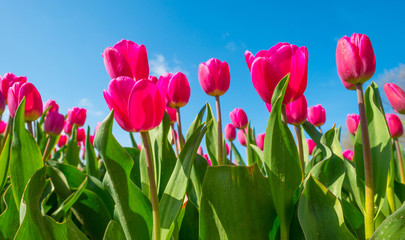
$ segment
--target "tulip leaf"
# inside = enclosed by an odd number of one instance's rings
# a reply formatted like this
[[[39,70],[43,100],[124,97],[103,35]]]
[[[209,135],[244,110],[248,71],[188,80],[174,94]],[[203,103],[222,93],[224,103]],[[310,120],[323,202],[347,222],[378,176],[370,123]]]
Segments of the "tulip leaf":
[[[305,132],[303,128],[300,125],[300,128],[302,139],[301,138],[303,148],[304,158],[305,166],[307,167],[309,164],[309,150],[307,142],[304,136],[305,136]]]
[[[75,125],[72,130],[72,135],[69,140],[67,146],[66,153],[65,162],[73,166],[77,166],[80,162],[80,146],[77,144],[79,144],[77,141],[77,128]]]
[[[205,158],[198,154],[196,154],[196,156],[193,167],[192,168],[190,177],[192,185],[195,191],[197,200],[196,204],[199,206],[200,202],[202,185],[206,171],[207,167],[209,166],[208,163]]]
[[[11,147],[10,162],[10,175],[12,183],[13,192],[17,207],[19,210],[22,196],[26,185],[29,180],[36,170],[41,168],[43,165],[42,156],[40,150],[33,137],[29,131],[25,129],[24,122],[25,99],[23,99],[16,111],[14,124],[13,125],[13,135]]]
[[[232,239],[236,240],[241,239],[268,239],[269,234],[276,216],[272,207],[269,186],[266,179],[262,174],[256,164],[248,167],[240,166],[226,166],[208,167],[203,185],[202,192],[199,221],[200,239]]]
[[[234,152],[234,157],[236,165],[243,166],[245,166],[246,165],[241,156],[239,152],[233,143],[231,141],[231,146],[233,154]]]
[[[130,173],[134,163],[129,154],[121,147],[112,134],[112,130],[114,111],[111,112],[108,117],[101,124],[96,134],[94,141],[95,146],[104,161],[107,171],[104,179],[104,183],[108,188],[115,202],[115,214],[116,218],[121,225],[127,239],[150,239],[152,235],[152,210],[150,201],[134,183],[130,179]]]
[[[196,240],[198,240],[199,234],[199,212],[197,208],[193,203],[189,202],[188,201],[185,207],[185,214],[184,214],[182,223],[180,229],[179,235],[179,239]]]
[[[303,129],[306,131],[311,138],[313,140],[314,140],[317,145],[318,145],[322,136],[322,135],[316,128],[316,127],[307,121],[306,122],[302,124]],[[303,134],[302,136],[304,136]]]
[[[85,149],[85,150],[86,170],[87,174],[91,176],[98,177],[98,165],[97,158],[95,153],[94,148],[90,140],[90,127],[88,127],[86,138]]]
[[[0,213],[0,239],[13,239],[14,236],[18,229],[19,225],[19,215],[12,191],[12,187],[11,185],[5,190],[4,197],[4,203],[6,204],[6,208],[4,212]],[[3,199],[0,199],[0,201],[3,201]]]
[[[356,239],[349,231],[345,224],[342,207],[339,201],[330,191],[311,175],[309,175],[300,199],[298,209],[298,217],[306,238],[307,239],[338,239],[336,240],[345,239]]]
[[[246,144],[248,159],[248,165],[252,165],[255,161],[257,163],[260,169],[262,169],[262,165],[261,160],[258,154],[256,154],[256,150],[253,149],[252,146],[258,147],[256,146],[255,137],[253,131],[250,127],[250,120],[247,127],[248,131],[246,130],[244,131],[247,131],[245,135],[246,137]],[[260,152],[262,151],[259,148]],[[250,160],[250,164],[249,162]]]
[[[376,230],[373,235],[372,234],[371,240],[383,239],[404,239],[405,237],[405,204],[403,204],[399,209],[385,219]]]
[[[134,165],[132,168],[130,176],[131,180],[140,188],[142,188],[141,182],[140,169],[140,162],[139,164],[140,158],[140,151],[137,146],[136,148],[130,147],[126,147],[125,149],[129,154],[133,160],[134,161]]]
[[[117,222],[113,220],[111,220],[108,225],[104,235],[103,240],[112,240],[125,239],[125,235],[120,224]]]
[[[205,141],[206,139],[206,145],[208,154],[211,161],[212,166],[214,166],[218,165],[218,134],[218,123],[213,114],[211,107],[209,103],[206,104],[207,111],[206,122],[212,121],[212,124],[208,125],[207,124],[208,129],[207,131]],[[223,139],[223,157],[224,165],[226,162],[226,148],[224,138]]]
[[[0,159],[0,192],[2,191],[4,186],[5,186],[7,178],[9,171],[10,152],[11,142],[11,135],[8,135],[5,141],[4,146],[1,152]]]
[[[194,120],[191,124],[187,132],[186,137],[186,142],[189,138],[194,132],[202,123],[202,119],[204,114],[207,107],[207,105],[204,105],[199,112]]]

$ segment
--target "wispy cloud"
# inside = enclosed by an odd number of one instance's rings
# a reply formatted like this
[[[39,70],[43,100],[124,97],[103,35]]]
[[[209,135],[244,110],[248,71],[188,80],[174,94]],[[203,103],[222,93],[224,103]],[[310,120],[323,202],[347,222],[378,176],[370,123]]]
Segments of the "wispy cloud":
[[[149,60],[151,75],[154,75],[158,77],[168,72],[174,73],[177,72],[182,72],[186,74],[187,76],[187,73],[181,66],[182,63],[175,57],[169,63],[166,59],[162,54],[156,54],[155,57]]]
[[[399,63],[400,64],[396,67],[391,69],[386,69],[383,71],[385,72],[377,76],[377,81],[381,86],[386,83],[394,83],[398,85],[403,88],[405,88],[405,64]]]
[[[233,52],[235,51],[237,47],[235,42],[230,42],[226,44],[225,47],[226,49],[232,52]]]
[[[78,107],[85,108],[87,109],[87,113],[88,115],[92,115],[98,117],[103,116],[104,114],[104,112],[99,110],[95,108],[94,104],[87,98],[83,98],[77,103]]]

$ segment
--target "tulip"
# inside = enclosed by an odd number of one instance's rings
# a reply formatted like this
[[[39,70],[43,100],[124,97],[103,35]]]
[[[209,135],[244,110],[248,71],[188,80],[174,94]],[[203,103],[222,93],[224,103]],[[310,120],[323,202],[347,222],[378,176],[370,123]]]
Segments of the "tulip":
[[[155,76],[148,76],[148,80],[154,83],[155,84],[157,84],[158,80],[159,79]]]
[[[269,113],[271,113],[272,107],[270,103],[265,103],[265,105]]]
[[[63,130],[66,134],[71,135],[73,127],[68,121],[65,121],[64,125]]]
[[[90,135],[90,138],[89,139],[92,146],[94,147],[94,141],[95,135]]]
[[[209,166],[211,166],[211,160],[209,158],[208,154],[203,154],[203,156],[207,161]]]
[[[349,149],[347,151],[346,149],[343,153],[343,157],[348,160],[352,161],[354,153],[355,152]]]
[[[336,61],[338,74],[341,80],[351,84],[362,84],[371,78],[374,74],[376,67],[376,62],[373,49],[370,41],[368,37],[364,34],[358,34],[354,33],[350,38],[346,36],[342,37],[338,42],[336,52]]]
[[[14,119],[17,108],[24,97],[25,97],[25,121],[33,121],[37,119],[42,116],[43,110],[43,106],[41,96],[38,91],[32,83],[27,83],[17,82],[10,88],[7,95],[8,99],[7,100],[11,117]]]
[[[2,77],[4,78],[0,78],[0,91],[2,94],[5,100],[7,101],[8,97],[8,91],[14,84],[18,82],[25,83],[27,82],[27,78],[24,76],[18,76],[18,77],[12,73],[7,73]]]
[[[263,151],[265,137],[265,133],[261,133],[263,134],[258,134],[256,138],[256,142],[257,146],[258,147]]]
[[[246,128],[248,123],[248,119],[246,114],[243,109],[239,108],[235,108],[234,110],[230,112],[230,118],[234,126],[239,129],[244,129]]]
[[[142,144],[141,143],[137,145],[138,148],[141,152],[142,146]]]
[[[86,136],[85,129],[83,128],[78,128],[77,130],[77,134],[76,138],[77,142],[83,142],[83,144],[86,138]]]
[[[202,155],[203,155],[203,150],[201,146],[200,145],[197,151],[197,154]]]
[[[226,150],[226,154],[228,157],[230,150],[229,145],[226,143],[225,142]]]
[[[286,105],[286,111],[287,121],[288,123],[296,126],[302,124],[306,121],[307,117],[307,103],[306,99],[304,95],[302,95],[299,99]]]
[[[165,109],[168,114],[170,118],[171,124],[173,124],[177,121],[176,110],[176,109],[165,106],[167,107]]]
[[[227,124],[225,127],[225,137],[228,141],[232,142],[236,137],[236,133],[235,126],[232,124]]]
[[[384,86],[384,90],[387,97],[391,105],[396,112],[403,114],[405,114],[405,93],[400,87],[395,84],[391,83],[386,83]]]
[[[360,121],[360,115],[356,114],[348,114],[347,117],[346,121],[347,127],[349,131],[352,135],[355,135],[356,132]]]
[[[143,44],[139,45],[131,41],[127,40],[122,40],[113,46],[115,47],[107,47],[102,55],[106,69],[111,78],[112,79],[123,76],[129,77],[137,81],[149,77],[149,68],[146,48]]]
[[[306,142],[308,146],[309,155],[312,155],[314,149],[316,145],[316,143],[311,139],[306,139]]]
[[[221,96],[229,89],[230,83],[230,76],[229,67],[226,61],[222,62],[217,59],[211,58],[207,62],[199,64],[198,78],[201,86],[205,92],[207,94],[211,96]]]
[[[66,144],[67,142],[68,137],[65,135],[61,135],[59,139],[57,144],[59,148],[60,148]]]
[[[7,125],[7,123],[3,121],[0,121],[0,134],[3,134],[5,132]]]
[[[244,130],[240,129],[238,132],[238,136],[237,134],[238,140],[241,145],[246,147],[247,142],[246,141],[246,136]]]
[[[3,113],[5,109],[6,101],[4,97],[1,93],[0,91],[0,119],[1,117],[1,116]]]
[[[395,139],[403,135],[403,126],[401,121],[397,115],[393,114],[386,114],[386,117],[388,125],[390,132],[392,138]]]
[[[80,127],[84,125],[86,118],[86,114],[87,110],[83,108],[73,107],[73,108],[68,110],[67,115],[68,115],[67,119],[68,121],[71,125],[75,125],[78,127]]]
[[[245,52],[245,57],[250,71],[253,84],[260,97],[264,102],[271,103],[271,99],[276,86],[283,77],[290,73],[290,77],[283,102],[283,105],[296,100],[304,93],[307,83],[308,52],[306,47],[299,47],[286,43],[279,43],[266,51],[264,50],[260,51],[254,56],[248,51]]]
[[[315,126],[319,127],[323,125],[325,123],[326,119],[325,109],[319,104],[318,105],[308,108],[308,110],[307,117],[309,122]]]
[[[179,72],[175,74],[169,73],[163,74],[159,79],[157,85],[163,92],[165,96],[166,101],[166,105],[172,108],[180,108],[184,106],[188,103],[190,96],[190,88],[189,83],[186,77],[183,73]]]
[[[52,112],[54,111],[58,112],[59,110],[59,105],[56,103],[57,102],[51,99],[50,99],[46,102],[45,102],[43,111],[45,112],[48,108],[49,108],[48,112]]]
[[[58,113],[57,111],[51,111],[53,112],[49,112],[45,119],[44,126],[44,132],[54,137],[59,135],[62,131],[64,127],[64,124],[65,120],[63,115]]]

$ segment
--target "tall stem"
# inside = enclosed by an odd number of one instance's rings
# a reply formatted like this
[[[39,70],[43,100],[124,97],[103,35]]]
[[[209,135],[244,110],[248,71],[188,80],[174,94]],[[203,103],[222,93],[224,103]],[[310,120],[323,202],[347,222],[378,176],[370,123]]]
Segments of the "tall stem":
[[[172,138],[175,144],[176,152],[175,150],[176,156],[177,158],[179,154],[179,149],[177,141],[175,135],[174,124],[171,124],[172,136]]]
[[[300,125],[296,126],[295,124],[294,127],[294,128],[296,136],[299,153],[299,156],[301,165],[302,175],[302,180],[304,180],[305,174],[305,164],[304,160],[303,147],[302,138],[301,129]]]
[[[232,164],[232,149],[233,145],[232,141],[230,141],[230,161]]]
[[[43,155],[43,161],[45,164],[47,157],[48,159],[49,154],[51,149],[50,150],[51,146],[50,147],[53,136],[49,136],[45,149]]]
[[[365,239],[370,239],[374,231],[374,200],[373,177],[373,170],[370,145],[368,128],[367,117],[366,115],[364,101],[362,85],[361,83],[356,84],[356,90],[357,94],[360,117],[360,123],[362,136],[363,156],[364,160],[365,182],[365,213],[364,217],[365,223]]]
[[[283,240],[289,240],[289,225],[285,224],[285,221],[283,221],[283,224],[280,220],[280,239]]]
[[[28,129],[32,136],[35,137],[34,134],[33,128],[32,125],[32,121],[28,121],[27,124]]]
[[[401,150],[400,148],[398,138],[394,139],[397,155],[398,162],[398,166],[400,171],[400,179],[402,184],[405,184],[405,175],[404,170],[402,157]]]
[[[180,109],[178,106],[176,109],[176,114],[178,126],[178,135],[180,146],[180,152],[183,147],[183,140],[182,129],[181,124]]]
[[[318,127],[321,134],[323,134],[321,127],[320,126]]]
[[[160,239],[160,224],[159,207],[158,202],[157,191],[155,181],[154,170],[150,147],[149,136],[148,132],[141,132],[142,142],[144,146],[145,150],[146,162],[148,174],[150,189],[152,207],[153,215],[153,239],[157,240]]]
[[[222,125],[221,112],[220,105],[219,96],[216,96],[216,105],[218,124],[218,163],[219,165],[223,165],[223,150]]]

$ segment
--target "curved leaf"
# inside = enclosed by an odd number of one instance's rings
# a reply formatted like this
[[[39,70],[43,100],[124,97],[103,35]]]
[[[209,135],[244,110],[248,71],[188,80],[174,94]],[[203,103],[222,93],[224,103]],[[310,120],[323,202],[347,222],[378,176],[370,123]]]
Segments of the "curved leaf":
[[[403,206],[400,208],[391,215],[384,220],[381,224],[376,230],[374,234],[372,235],[371,240],[384,239],[404,239],[405,237],[405,205],[401,205]]]

